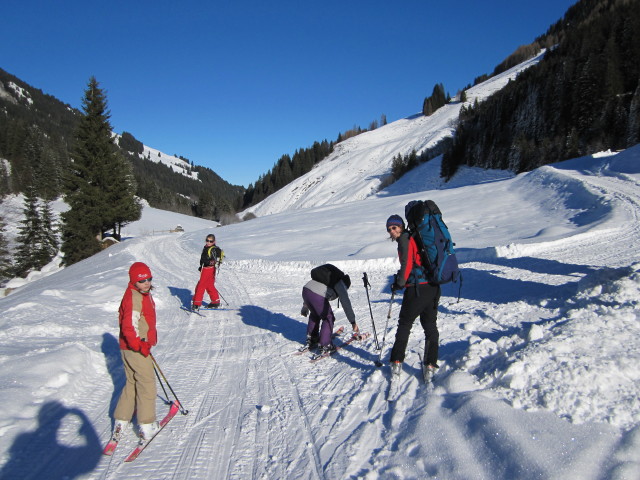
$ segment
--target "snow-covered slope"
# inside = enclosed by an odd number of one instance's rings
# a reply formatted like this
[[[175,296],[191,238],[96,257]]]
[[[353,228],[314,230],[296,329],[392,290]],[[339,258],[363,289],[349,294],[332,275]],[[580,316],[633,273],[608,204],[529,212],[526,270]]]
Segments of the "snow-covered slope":
[[[377,193],[384,182],[390,175],[393,158],[399,154],[405,156],[415,150],[418,154],[435,145],[444,138],[452,135],[463,103],[453,102],[444,106],[428,117],[419,114],[390,123],[375,130],[358,135],[336,145],[333,153],[313,168],[310,172],[295,180],[256,205],[245,210],[260,216],[296,209],[349,202],[367,198]],[[473,104],[476,100],[481,101],[500,89],[522,71],[538,62],[543,57],[543,53],[509,70],[467,90],[467,104]]]
[[[197,180],[198,178],[197,172],[192,172],[190,162],[176,156],[167,154],[149,146],[143,145],[143,149],[142,153],[138,154],[139,158],[148,160],[157,163],[161,163],[169,167],[174,172],[193,179]],[[119,144],[121,135],[115,134],[114,132],[113,136]]]
[[[640,478],[640,246],[640,145],[622,153],[582,158],[501,180],[495,173],[462,168],[455,187],[293,210],[219,228],[153,235],[149,233],[184,221],[181,216],[144,209],[142,220],[126,228],[127,240],[87,260],[20,286],[0,302],[0,479],[97,479],[148,478],[188,480],[233,479],[304,479],[587,480]],[[464,279],[459,302],[457,285],[445,285],[439,309],[440,369],[431,387],[420,384],[419,355],[424,337],[417,322],[410,337],[398,402],[385,402],[390,369],[373,365],[380,354],[385,364],[395,335],[400,299],[390,302],[389,282],[398,266],[396,249],[385,234],[385,219],[414,198],[433,198],[442,208],[459,250]],[[111,430],[113,410],[125,378],[118,349],[117,310],[132,261],[145,261],[153,272],[160,339],[154,355],[189,414],[177,416],[132,465],[122,462],[135,443],[134,431],[128,432],[112,459],[99,453]],[[352,276],[350,295],[360,328],[372,333],[374,321],[382,350],[377,350],[374,339],[348,346],[333,358],[312,364],[306,356],[291,355],[305,336],[305,318],[300,316],[301,292],[311,267],[330,260]],[[204,237],[213,230],[227,257],[216,279],[227,309],[194,315],[185,312],[198,277],[197,265]],[[167,395],[159,388],[158,411],[164,414]],[[367,294],[360,278],[366,271],[372,287]],[[349,326],[342,311],[338,309],[336,326]]]

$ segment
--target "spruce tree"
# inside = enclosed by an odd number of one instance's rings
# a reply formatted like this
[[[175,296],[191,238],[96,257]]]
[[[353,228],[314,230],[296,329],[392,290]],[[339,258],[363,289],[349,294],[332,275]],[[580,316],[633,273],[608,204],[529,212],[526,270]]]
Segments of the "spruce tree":
[[[627,131],[626,146],[629,147],[634,145],[640,141],[640,82],[639,80],[631,101],[629,109],[629,116],[627,124]]]
[[[4,230],[6,226],[2,217],[0,217],[0,283],[7,279],[11,277],[12,273],[13,267],[8,246],[8,243],[4,234]]]
[[[7,194],[9,191],[9,175],[7,167],[7,163],[4,159],[0,159],[0,198]]]
[[[434,111],[446,104],[446,99],[444,85],[441,83],[435,85],[433,89],[431,98],[433,103]]]
[[[53,215],[51,202],[47,200],[41,200],[39,209],[40,229],[38,232],[37,240],[38,248],[36,253],[38,265],[40,269],[49,263],[57,254],[59,247],[59,243],[57,233],[57,225]]]
[[[64,222],[62,232],[62,247],[65,265],[71,265],[98,252],[104,233],[132,219],[139,218],[139,211],[132,192],[135,187],[133,182],[130,168],[126,168],[125,161],[117,153],[113,142],[111,126],[109,122],[110,114],[107,108],[106,96],[95,78],[91,76],[82,102],[84,115],[79,122],[76,130],[74,146],[71,155],[71,171],[66,180],[67,193],[66,200],[71,208],[61,216]]]
[[[121,235],[121,227],[133,221],[140,219],[142,207],[135,196],[136,188],[136,183],[130,162],[119,154],[115,154],[113,161],[106,167],[110,169],[107,176],[112,179],[111,183],[105,186],[105,196],[109,209],[105,216],[106,220],[102,228],[102,234],[106,233],[108,229],[113,229],[113,236],[120,241]]]
[[[37,198],[35,194],[35,188],[31,185],[25,192],[23,213],[24,217],[19,228],[19,233],[16,240],[18,245],[15,257],[15,273],[19,276],[25,277],[31,270],[35,270],[41,268],[39,262],[37,253],[40,247],[39,241],[41,226],[41,220],[39,215]]]

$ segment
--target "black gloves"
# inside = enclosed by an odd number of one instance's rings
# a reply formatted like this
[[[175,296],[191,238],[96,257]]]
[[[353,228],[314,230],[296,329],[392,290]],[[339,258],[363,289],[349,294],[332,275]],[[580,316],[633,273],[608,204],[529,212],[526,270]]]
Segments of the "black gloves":
[[[392,292],[395,292],[405,287],[399,285],[398,282],[397,273],[395,276],[394,274],[394,279],[392,284],[391,287]]]

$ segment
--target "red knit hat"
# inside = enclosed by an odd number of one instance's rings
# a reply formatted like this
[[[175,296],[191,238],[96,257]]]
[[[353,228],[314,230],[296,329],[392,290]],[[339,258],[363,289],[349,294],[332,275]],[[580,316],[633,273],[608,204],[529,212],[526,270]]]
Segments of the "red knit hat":
[[[149,278],[152,276],[151,272],[148,266],[141,262],[136,262],[131,265],[129,270],[129,274],[130,282],[133,283]]]

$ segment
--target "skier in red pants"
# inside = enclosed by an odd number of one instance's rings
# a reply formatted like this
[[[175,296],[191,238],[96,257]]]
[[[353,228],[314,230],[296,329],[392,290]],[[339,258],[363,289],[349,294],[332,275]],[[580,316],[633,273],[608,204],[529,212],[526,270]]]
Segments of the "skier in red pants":
[[[219,294],[215,286],[215,281],[216,271],[224,257],[224,253],[222,249],[215,244],[215,235],[209,234],[206,238],[206,243],[201,254],[199,270],[200,272],[200,278],[196,286],[192,306],[192,310],[198,310],[202,304],[203,297],[206,290],[210,298],[210,302],[206,308],[218,308],[220,304]]]

